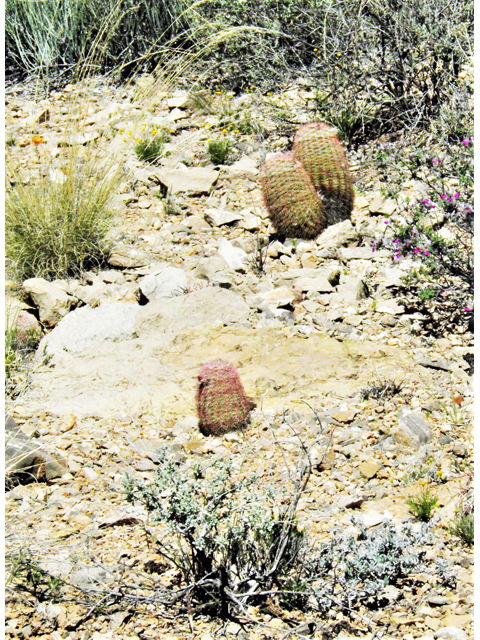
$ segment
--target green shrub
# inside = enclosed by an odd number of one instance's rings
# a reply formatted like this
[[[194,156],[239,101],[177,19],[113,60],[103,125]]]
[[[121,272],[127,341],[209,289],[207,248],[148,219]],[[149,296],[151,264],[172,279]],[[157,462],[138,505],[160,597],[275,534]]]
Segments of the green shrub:
[[[15,276],[22,280],[32,277],[51,279],[78,276],[82,271],[103,265],[108,254],[105,237],[110,225],[111,216],[108,205],[115,192],[119,176],[118,171],[111,168],[100,173],[100,169],[89,163],[83,164],[72,155],[65,167],[65,173],[59,172],[56,179],[43,178],[36,184],[24,184],[16,181],[6,195],[6,254]],[[18,180],[10,174],[10,181]]]
[[[230,150],[230,142],[228,139],[221,138],[217,139],[208,141],[208,151],[210,158],[211,162],[216,165],[223,164],[226,160],[229,154]]]
[[[307,0],[247,0],[243,1],[215,0],[198,7],[198,13],[209,21],[209,28],[213,31],[248,24],[250,28],[219,44],[210,56],[211,64],[208,79],[211,84],[239,91],[255,86],[263,91],[275,90],[300,75],[319,91],[318,116],[338,128],[343,139],[349,142],[375,137],[382,133],[419,125],[427,128],[455,91],[460,70],[468,61],[473,46],[473,0],[463,2],[430,0],[419,5],[417,0],[369,2],[362,0],[346,0],[336,3],[311,2]]]
[[[400,211],[384,222],[383,230],[372,244],[374,250],[379,247],[391,250],[393,262],[407,257],[415,261],[416,267],[412,268],[405,282],[405,288],[416,297],[414,309],[424,314],[427,319],[425,326],[434,336],[441,336],[447,330],[466,330],[472,317],[472,305],[474,293],[474,263],[473,242],[474,232],[473,157],[473,140],[469,135],[459,143],[438,143],[433,149],[424,135],[408,147],[384,146],[379,159],[384,180],[392,179],[386,165],[396,166],[399,192],[405,180],[417,180],[427,185],[431,195],[412,202],[406,200],[399,207]]]
[[[166,449],[159,452],[160,463],[152,484],[127,476],[124,483],[127,501],[142,503],[155,521],[165,523],[173,543],[160,542],[160,552],[180,569],[190,597],[196,605],[201,604],[203,611],[226,617],[235,600],[230,594],[241,594],[242,601],[247,591],[258,592],[272,588],[296,570],[296,562],[304,543],[304,535],[297,527],[292,509],[292,500],[287,500],[287,508],[276,515],[268,504],[273,496],[268,491],[258,492],[255,486],[257,478],[251,475],[245,480],[234,479],[231,462],[216,459],[209,465],[196,464],[188,471],[167,457]]]

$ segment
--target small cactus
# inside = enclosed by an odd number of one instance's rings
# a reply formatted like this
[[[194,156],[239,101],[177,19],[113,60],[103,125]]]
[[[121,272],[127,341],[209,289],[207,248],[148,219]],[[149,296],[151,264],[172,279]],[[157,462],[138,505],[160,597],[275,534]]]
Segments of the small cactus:
[[[198,377],[199,382],[196,397],[200,432],[205,435],[219,435],[245,427],[249,423],[250,415],[253,404],[246,395],[238,374],[234,366],[225,361],[216,359],[202,365]]]
[[[260,175],[260,180],[265,204],[274,227],[279,234],[288,237],[307,239],[312,239],[318,236],[326,227],[326,221],[324,207],[321,199],[316,192],[313,184],[303,165],[290,153],[276,154],[264,163]]]
[[[334,129],[325,123],[316,122],[302,126],[297,132],[294,139],[293,152],[296,159],[301,162],[311,179],[315,187],[322,198],[325,208],[327,224],[331,225],[350,218],[353,207],[354,196],[353,183],[345,153]]]

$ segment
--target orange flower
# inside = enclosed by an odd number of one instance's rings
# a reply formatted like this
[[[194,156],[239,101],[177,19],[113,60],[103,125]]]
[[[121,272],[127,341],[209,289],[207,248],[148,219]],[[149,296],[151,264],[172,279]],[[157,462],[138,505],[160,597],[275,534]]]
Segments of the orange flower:
[[[37,135],[33,135],[32,138],[33,143],[38,146],[40,144],[44,143],[45,141],[43,137],[44,136]]]

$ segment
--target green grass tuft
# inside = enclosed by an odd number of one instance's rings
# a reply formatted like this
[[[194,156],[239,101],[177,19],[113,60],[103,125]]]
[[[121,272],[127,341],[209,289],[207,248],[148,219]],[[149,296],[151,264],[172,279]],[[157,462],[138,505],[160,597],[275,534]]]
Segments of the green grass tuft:
[[[108,206],[117,185],[118,172],[104,172],[102,177],[90,166],[73,163],[73,157],[64,175],[57,181],[42,177],[39,183],[33,185],[18,183],[14,184],[6,198],[6,253],[15,276],[21,280],[33,277],[42,277],[50,280],[78,275],[84,270],[101,266],[105,262],[108,252],[105,237],[110,225],[111,216]]]

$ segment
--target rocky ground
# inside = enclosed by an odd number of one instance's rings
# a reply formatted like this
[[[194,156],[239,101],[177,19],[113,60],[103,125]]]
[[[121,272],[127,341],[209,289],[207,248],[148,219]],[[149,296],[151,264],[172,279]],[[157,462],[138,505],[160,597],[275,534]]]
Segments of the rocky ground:
[[[370,530],[387,521],[415,520],[405,500],[431,483],[439,500],[426,559],[445,558],[455,578],[444,583],[433,573],[419,573],[414,581],[391,591],[386,606],[376,611],[361,610],[351,618],[335,612],[325,621],[281,611],[250,611],[251,620],[245,629],[232,621],[219,630],[229,638],[281,637],[307,621],[316,623],[301,633],[317,638],[440,638],[460,640],[472,637],[472,551],[448,531],[471,480],[473,377],[467,355],[473,353],[473,335],[463,329],[435,339],[426,333],[422,314],[407,310],[401,294],[403,277],[413,265],[407,261],[392,264],[388,251],[372,252],[371,243],[398,204],[384,195],[363,150],[348,155],[358,186],[352,219],[329,228],[314,241],[268,241],[272,233],[256,176],[268,152],[286,150],[297,125],[312,119],[313,93],[302,84],[279,96],[215,96],[213,113],[206,114],[181,91],[157,94],[146,106],[136,99],[139,90],[104,86],[101,81],[90,85],[70,86],[37,103],[12,86],[6,99],[8,152],[23,181],[35,181],[48,159],[47,180],[59,179],[62,145],[74,144],[84,159],[97,155],[100,163],[121,152],[124,180],[114,203],[116,214],[108,268],[70,281],[27,280],[21,287],[7,282],[7,308],[24,315],[33,310],[46,332],[38,350],[24,392],[6,406],[20,431],[10,422],[12,455],[27,444],[57,457],[64,469],[47,456],[37,482],[13,487],[6,493],[7,553],[31,553],[44,569],[82,588],[112,589],[122,583],[147,591],[172,579],[172,571],[151,570],[161,560],[145,534],[145,523],[152,526],[142,508],[127,504],[121,487],[125,471],[149,480],[158,464],[157,449],[165,445],[181,464],[218,457],[231,459],[241,473],[257,472],[266,482],[283,485],[298,453],[298,436],[311,448],[314,472],[298,508],[298,521],[316,541],[329,540],[335,527],[350,528],[357,518]],[[212,638],[221,626],[217,620],[161,617],[153,608],[130,610],[126,605],[93,615],[75,600],[53,603],[8,589],[5,637],[84,640],[154,638]],[[201,364],[217,356],[237,366],[246,391],[257,403],[248,430],[214,438],[200,435],[195,408],[196,377]],[[162,157],[153,165],[139,161],[133,151],[134,139],[153,127],[171,132]],[[206,152],[207,138],[228,135],[234,143],[228,165],[212,166]],[[421,197],[421,183],[407,183],[402,196]],[[78,123],[75,141],[65,136],[71,122]],[[43,140],[33,145],[32,133]]]

